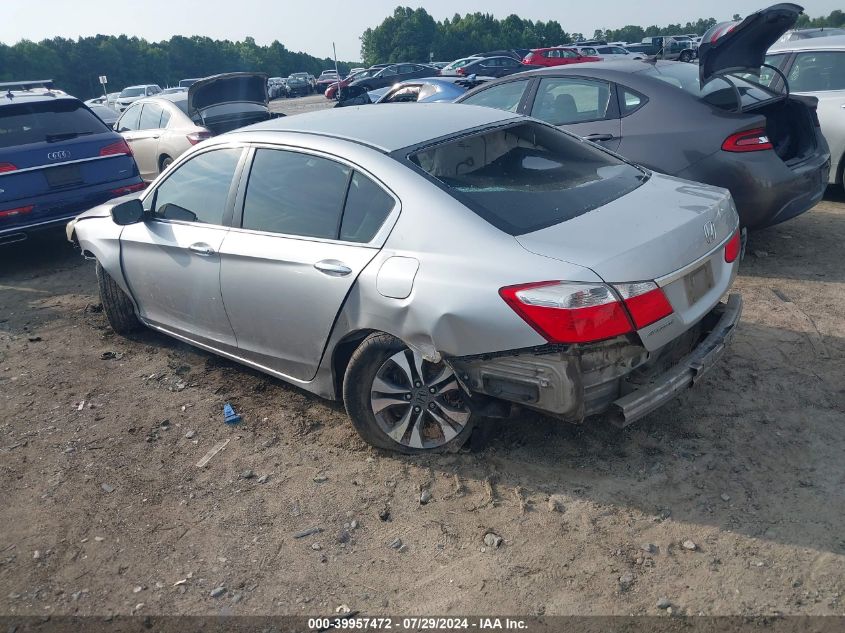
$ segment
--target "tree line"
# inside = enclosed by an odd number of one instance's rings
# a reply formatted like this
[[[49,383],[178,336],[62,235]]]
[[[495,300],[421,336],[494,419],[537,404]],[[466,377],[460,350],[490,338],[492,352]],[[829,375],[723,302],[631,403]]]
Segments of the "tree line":
[[[294,72],[309,72],[317,76],[323,69],[334,68],[334,61],[328,58],[320,59],[305,53],[289,51],[278,40],[266,46],[259,46],[250,36],[239,42],[197,36],[189,37],[175,36],[166,41],[152,42],[135,37],[98,35],[74,40],[60,37],[36,42],[25,40],[11,46],[0,44],[0,82],[41,79],[53,79],[56,86],[78,97],[85,98],[103,94],[97,77],[107,75],[109,92],[118,91],[129,85],[155,83],[163,87],[177,84],[180,79],[206,76],[223,72],[242,71],[257,71],[284,78]],[[339,70],[345,74],[354,63],[338,62]]]
[[[366,29],[361,37],[361,57],[367,65],[380,62],[417,61],[449,61],[478,52],[515,48],[534,48],[558,45],[586,38],[581,32],[568,33],[555,19],[546,22],[527,20],[512,14],[500,20],[487,13],[457,14],[438,22],[425,10],[399,6],[376,27]],[[695,33],[701,35],[718,21],[713,18],[702,18],[685,24],[653,25],[645,27],[630,25],[617,29],[596,29],[592,37],[613,41],[640,42],[644,37],[662,34],[671,35]],[[845,12],[835,9],[827,16],[812,18],[801,14],[796,28],[821,27],[845,27]],[[734,14],[731,19],[739,20],[742,16]]]

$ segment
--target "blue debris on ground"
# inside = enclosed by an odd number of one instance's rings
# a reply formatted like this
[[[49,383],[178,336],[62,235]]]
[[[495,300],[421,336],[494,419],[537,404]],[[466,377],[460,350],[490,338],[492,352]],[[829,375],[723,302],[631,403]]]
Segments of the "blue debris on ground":
[[[226,424],[239,424],[242,420],[241,416],[236,413],[230,403],[226,403],[223,410],[224,414],[224,420]]]

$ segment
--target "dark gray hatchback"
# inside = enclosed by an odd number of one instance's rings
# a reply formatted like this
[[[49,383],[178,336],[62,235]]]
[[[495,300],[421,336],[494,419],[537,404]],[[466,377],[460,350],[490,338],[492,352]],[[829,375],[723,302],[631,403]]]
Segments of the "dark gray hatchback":
[[[823,197],[830,167],[830,152],[819,127],[815,98],[772,91],[755,81],[769,44],[794,24],[802,9],[796,5],[778,5],[756,13],[737,24],[717,25],[702,40],[700,65],[665,61],[631,61],[588,63],[523,73],[485,85],[461,97],[458,102],[499,108],[533,116],[597,143],[651,170],[730,189],[744,227],[760,228],[788,220],[811,208]]]

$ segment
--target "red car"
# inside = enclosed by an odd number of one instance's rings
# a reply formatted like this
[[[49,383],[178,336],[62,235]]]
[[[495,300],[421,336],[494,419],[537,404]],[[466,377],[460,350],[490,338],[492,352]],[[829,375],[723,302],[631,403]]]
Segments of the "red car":
[[[347,87],[351,82],[361,78],[370,77],[382,68],[378,68],[372,68],[358,72],[347,77],[339,82],[335,82],[331,83],[324,93],[327,99],[336,99],[338,90]]]
[[[543,66],[555,66],[587,62],[594,62],[601,61],[601,58],[596,56],[584,56],[578,53],[576,50],[563,47],[552,47],[548,48],[533,49],[528,53],[523,60],[523,64]]]

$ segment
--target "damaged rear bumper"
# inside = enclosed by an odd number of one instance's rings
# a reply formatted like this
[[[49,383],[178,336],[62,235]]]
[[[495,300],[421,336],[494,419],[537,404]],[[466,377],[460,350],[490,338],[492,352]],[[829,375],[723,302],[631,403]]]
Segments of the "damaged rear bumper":
[[[731,294],[726,303],[720,303],[694,327],[660,350],[650,353],[637,341],[624,337],[587,346],[551,347],[476,357],[449,360],[464,385],[472,394],[512,402],[556,416],[568,421],[578,422],[591,415],[608,414],[613,423],[624,426],[652,412],[692,385],[719,360],[734,334],[741,316],[742,300],[740,294]]]
[[[611,421],[620,426],[625,426],[641,418],[660,407],[684,390],[697,382],[721,357],[734,335],[741,316],[743,302],[740,294],[731,294],[723,309],[721,317],[707,336],[692,352],[671,369],[659,375],[650,383],[614,401],[609,412]]]

